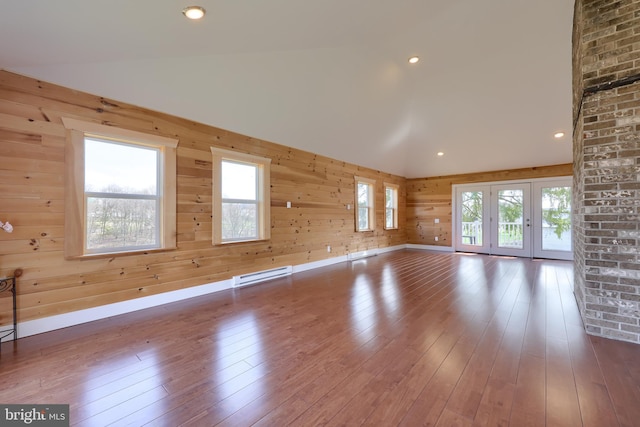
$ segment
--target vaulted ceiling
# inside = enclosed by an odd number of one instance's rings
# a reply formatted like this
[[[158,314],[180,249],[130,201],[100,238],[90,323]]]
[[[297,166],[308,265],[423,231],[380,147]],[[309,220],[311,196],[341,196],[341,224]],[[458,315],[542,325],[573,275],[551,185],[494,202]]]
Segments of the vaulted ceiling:
[[[320,1],[264,0],[26,0],[1,2],[0,9],[0,68],[259,138],[411,178],[547,165],[571,162],[571,37],[573,0],[324,0]],[[188,21],[180,11],[191,3],[204,7],[208,14],[200,21]],[[417,54],[421,61],[411,66],[406,59]],[[568,135],[558,141],[552,135],[561,130]]]

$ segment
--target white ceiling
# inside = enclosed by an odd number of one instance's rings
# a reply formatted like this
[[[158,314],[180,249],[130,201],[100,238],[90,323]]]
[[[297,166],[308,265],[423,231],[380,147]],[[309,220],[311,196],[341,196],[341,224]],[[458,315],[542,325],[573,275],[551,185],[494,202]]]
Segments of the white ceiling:
[[[0,68],[110,98],[410,178],[567,163],[571,161],[571,39],[573,0],[324,0],[320,1],[286,0],[20,0],[0,3]],[[180,12],[188,4],[199,4],[209,12],[201,22],[188,21]],[[560,129],[569,135],[559,141],[552,137]],[[422,58],[415,66],[406,61],[414,54]]]

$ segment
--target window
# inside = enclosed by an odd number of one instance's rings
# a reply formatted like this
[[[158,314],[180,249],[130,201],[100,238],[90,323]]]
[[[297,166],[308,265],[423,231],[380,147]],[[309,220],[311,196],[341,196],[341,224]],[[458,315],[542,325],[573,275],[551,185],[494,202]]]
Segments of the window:
[[[397,185],[385,183],[385,229],[389,230],[398,228],[398,187]]]
[[[375,180],[359,177],[355,177],[356,187],[357,208],[356,211],[356,231],[373,231],[375,228]]]
[[[155,250],[176,249],[176,154],[177,140],[66,118],[62,118],[70,136],[66,149],[65,244],[65,257],[72,258]]]
[[[213,245],[229,243],[262,240],[270,239],[270,159],[260,157],[212,147],[213,167]]]

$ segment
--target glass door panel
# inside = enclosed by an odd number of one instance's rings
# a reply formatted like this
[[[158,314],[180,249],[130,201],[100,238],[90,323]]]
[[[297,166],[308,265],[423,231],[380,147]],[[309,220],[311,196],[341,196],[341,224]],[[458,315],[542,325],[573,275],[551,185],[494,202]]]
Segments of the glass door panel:
[[[567,251],[571,250],[571,206],[570,202],[571,194],[571,187],[553,187],[551,188],[542,188],[542,250],[563,250]]]
[[[488,186],[484,186],[472,187],[466,186],[457,191],[456,198],[456,219],[456,234],[455,249],[460,251],[484,253],[489,253],[489,242],[487,238],[489,229],[489,213],[490,192]]]
[[[523,249],[523,237],[524,219],[523,215],[524,191],[521,189],[506,189],[497,191],[498,213],[498,227],[499,225],[497,246],[503,248],[512,248]]]
[[[483,220],[483,191],[466,191],[462,193],[462,229],[461,238],[463,243],[475,246],[482,246],[483,244],[482,228]]]
[[[527,257],[531,255],[530,231],[531,227],[529,202],[530,198],[530,183],[522,183],[522,184],[500,185],[491,186],[492,226],[492,249],[491,253],[495,254]]]
[[[567,259],[572,259],[571,218],[571,179],[535,183],[534,188],[535,227],[534,246],[534,256],[542,258]]]

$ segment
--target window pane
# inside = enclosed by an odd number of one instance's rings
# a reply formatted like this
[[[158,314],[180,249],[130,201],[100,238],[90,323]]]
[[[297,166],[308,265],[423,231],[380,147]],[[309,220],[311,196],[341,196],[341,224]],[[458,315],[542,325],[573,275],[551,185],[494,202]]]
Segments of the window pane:
[[[361,230],[367,230],[369,229],[369,225],[368,208],[366,207],[359,207],[358,210],[358,229]]]
[[[255,165],[232,162],[222,161],[222,199],[247,200],[257,200],[257,166]]]
[[[522,249],[524,247],[523,236],[523,225],[524,221],[523,214],[523,190],[498,190],[498,225],[499,229],[498,236],[498,247]]]
[[[388,228],[393,228],[395,227],[394,220],[394,209],[388,208],[387,208],[385,212],[385,227]]]
[[[392,188],[387,187],[385,191],[385,206],[388,208],[394,208],[394,198],[395,200],[394,193],[394,189]]]
[[[89,138],[85,138],[85,191],[96,192],[131,194],[157,194],[158,170],[158,159],[159,153],[157,149],[121,144]]]
[[[548,250],[571,251],[571,187],[542,188],[542,250]]]
[[[397,220],[396,216],[397,206],[397,189],[394,187],[385,187],[385,228],[390,229],[397,228]]]
[[[258,205],[254,203],[222,203],[222,240],[233,240],[258,239]]]
[[[372,203],[370,191],[371,185],[367,183],[361,182],[357,182],[357,197],[358,207],[357,214],[358,230],[372,230],[371,218],[369,217]]]
[[[462,232],[461,234],[462,244],[481,246],[483,245],[482,240],[483,204],[483,194],[480,190],[475,192],[462,192]]]
[[[100,198],[88,197],[87,202],[87,249],[93,250],[100,249],[136,247],[156,247],[158,243],[157,201],[153,200],[144,200],[109,198]]]
[[[369,206],[369,185],[365,183],[358,183],[357,187],[358,195],[358,205],[361,206]]]

